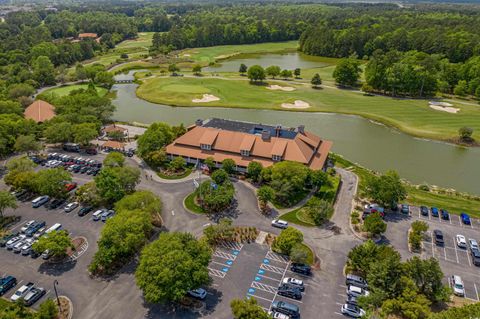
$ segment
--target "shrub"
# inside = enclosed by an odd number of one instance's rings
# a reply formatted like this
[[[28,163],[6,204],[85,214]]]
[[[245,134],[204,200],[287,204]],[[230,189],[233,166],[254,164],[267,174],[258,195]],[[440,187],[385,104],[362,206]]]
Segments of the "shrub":
[[[286,229],[282,230],[279,236],[275,240],[272,246],[272,249],[277,252],[283,254],[290,255],[291,252],[294,246],[303,242],[303,233],[300,231],[292,227],[287,227]]]

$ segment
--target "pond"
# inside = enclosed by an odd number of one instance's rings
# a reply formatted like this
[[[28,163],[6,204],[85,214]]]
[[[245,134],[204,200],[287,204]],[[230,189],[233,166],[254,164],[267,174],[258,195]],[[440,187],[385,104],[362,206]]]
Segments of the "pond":
[[[426,183],[451,188],[480,195],[480,148],[463,148],[445,143],[415,138],[395,130],[360,117],[336,114],[291,112],[267,110],[247,109],[235,109],[212,107],[173,107],[151,103],[137,98],[135,94],[137,84],[118,84],[112,89],[117,90],[117,98],[112,102],[118,107],[114,116],[115,120],[145,123],[160,121],[175,125],[182,123],[189,126],[197,119],[205,119],[214,117],[270,124],[280,124],[286,126],[295,127],[301,124],[306,125],[306,129],[322,137],[333,141],[333,151],[342,155],[351,160],[371,169],[382,172],[391,169],[397,170],[402,177],[414,183]]]
[[[329,63],[332,59],[307,55],[297,52],[292,52],[290,53],[280,53],[276,54],[272,53],[268,54],[244,54],[233,57],[235,58],[220,61],[218,66],[207,67],[202,70],[205,72],[238,72],[240,64],[244,64],[248,67],[254,65],[260,65],[265,68],[272,65],[276,65],[283,69],[287,69],[292,70],[296,68],[304,69],[309,68],[323,67],[333,64]]]

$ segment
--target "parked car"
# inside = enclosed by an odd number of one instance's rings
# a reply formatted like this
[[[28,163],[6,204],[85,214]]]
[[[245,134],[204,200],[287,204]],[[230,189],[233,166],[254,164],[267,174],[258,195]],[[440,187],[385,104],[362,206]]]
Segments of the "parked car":
[[[461,248],[465,249],[467,248],[467,244],[465,236],[458,234],[456,236],[456,242],[458,247]]]
[[[59,207],[64,204],[66,200],[64,199],[54,199],[54,200],[47,204],[46,207],[48,209],[55,209]]]
[[[20,230],[21,233],[25,233],[25,232],[31,225],[35,223],[35,220],[31,220],[27,222],[26,222],[22,228]]]
[[[298,279],[289,277],[285,277],[282,282],[283,285],[287,285],[299,288],[301,292],[305,290],[305,287],[303,281]]]
[[[89,212],[93,210],[93,207],[91,206],[84,206],[82,207],[81,207],[77,214],[79,215],[77,216],[84,216],[89,213]]]
[[[21,255],[25,256],[30,255],[31,249],[32,251],[32,246],[35,241],[34,239],[31,239],[25,243],[21,248]]]
[[[34,287],[34,284],[32,282],[28,282],[28,283],[20,287],[10,298],[11,301],[14,302],[21,298],[24,298],[29,291]]]
[[[409,215],[408,214],[410,213],[410,209],[409,205],[405,204],[402,204],[401,207],[401,213]]]
[[[100,209],[96,211],[92,214],[92,218],[95,222],[96,221],[100,220],[102,215],[104,212],[104,210]]]
[[[19,254],[21,251],[23,246],[27,243],[28,243],[28,239],[25,239],[18,241],[13,247],[12,249],[14,253],[15,253]]]
[[[38,288],[34,287],[25,295],[24,299],[25,303],[26,306],[30,306],[32,305],[42,297],[46,294],[46,292],[44,288]]]
[[[283,284],[278,288],[277,293],[279,295],[297,300],[301,300],[302,299],[302,295],[300,289],[297,287],[292,287],[291,285]]]
[[[464,297],[465,295],[465,291],[463,282],[460,276],[454,275],[451,277],[451,281],[453,289],[454,294],[458,296]]]
[[[42,196],[40,196],[36,198],[32,201],[32,207],[34,208],[38,208],[47,203],[50,199],[50,197],[46,195]]]
[[[471,252],[472,262],[475,266],[480,266],[480,250],[478,249],[471,249],[470,254]]]
[[[362,288],[367,288],[368,286],[366,280],[359,276],[351,274],[347,274],[346,279],[346,285],[353,285]]]
[[[6,235],[1,238],[0,239],[0,247],[5,247],[8,241],[18,236],[18,232],[14,232],[16,233],[13,233]]]
[[[45,221],[40,221],[36,222],[29,227],[25,233],[27,237],[33,237],[34,234],[40,229],[46,225]]]
[[[47,250],[44,251],[41,255],[42,259],[47,260],[53,255],[53,252],[47,249]]]
[[[357,297],[362,296],[368,296],[369,294],[369,292],[368,291],[364,289],[353,285],[349,285],[346,290],[347,296],[353,296]]]
[[[5,276],[7,277],[0,278],[0,296],[1,296],[6,293],[6,292],[12,288],[17,284],[17,280],[15,277],[11,276]]]
[[[205,289],[201,288],[196,288],[198,289],[188,291],[187,294],[192,297],[202,300],[206,298],[207,294],[207,292]]]
[[[471,239],[468,240],[470,249],[477,249],[478,251],[479,247],[477,241],[474,239],[469,238]]]
[[[79,205],[79,203],[77,202],[72,202],[68,204],[67,204],[64,209],[65,213],[66,211],[67,213],[72,211],[76,209]]]
[[[441,231],[437,229],[435,230],[434,231],[434,237],[436,245],[443,246],[444,244],[444,237],[442,231]]]
[[[355,296],[347,296],[347,300],[345,301],[349,304],[356,305],[358,305],[358,298]]]
[[[374,203],[372,204],[368,204],[364,206],[364,210],[362,215],[362,219],[364,219],[371,214],[376,212],[379,213],[382,218],[385,216],[385,209],[379,205]]]
[[[106,210],[102,213],[101,218],[101,220],[102,222],[106,222],[106,220],[113,217],[115,213],[113,210]]]
[[[425,206],[420,206],[420,209],[421,215],[426,216],[428,216],[429,212],[428,208]]]
[[[16,197],[18,199],[27,193],[27,190],[23,189],[22,189],[12,192],[12,195]]]
[[[77,187],[77,183],[73,182],[71,183],[67,183],[65,186],[66,191],[69,192],[73,190]]]
[[[470,217],[469,215],[465,213],[461,213],[460,217],[461,217],[462,222],[467,225],[470,225],[471,223]]]
[[[440,210],[441,216],[441,218],[444,220],[449,220],[450,216],[449,218],[449,214],[447,210],[443,209]]]
[[[45,227],[43,227],[39,229],[34,233],[33,237],[36,239],[39,239],[45,232],[47,228]]]
[[[307,265],[298,263],[292,263],[290,269],[292,272],[299,273],[305,275],[311,275],[311,267]]]
[[[32,259],[36,259],[37,258],[41,255],[40,253],[35,251],[32,249],[30,252],[30,256]]]
[[[279,312],[273,311],[269,311],[268,314],[271,318],[276,319],[290,319],[291,317],[285,314]]]
[[[341,306],[341,313],[345,315],[347,315],[354,318],[359,318],[365,315],[365,311],[357,306],[352,304],[347,303]]]
[[[300,311],[298,306],[296,305],[291,304],[287,302],[281,301],[274,301],[271,306],[271,310],[275,312],[278,312],[291,316],[291,318],[299,318],[300,316]]]
[[[439,212],[438,208],[434,207],[431,207],[431,213],[432,217],[439,217]]]
[[[25,239],[27,237],[24,235],[18,235],[18,236],[11,238],[8,242],[7,240],[6,246],[7,250],[12,250],[15,244],[17,243],[21,240]]]
[[[277,219],[276,219],[272,221],[271,224],[274,228],[275,227],[283,229],[286,229],[288,226],[288,222],[283,220]]]

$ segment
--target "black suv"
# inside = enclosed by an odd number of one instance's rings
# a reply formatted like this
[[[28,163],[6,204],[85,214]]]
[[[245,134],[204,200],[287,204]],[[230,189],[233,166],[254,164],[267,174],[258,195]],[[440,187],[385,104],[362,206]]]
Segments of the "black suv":
[[[311,275],[311,267],[307,265],[298,263],[292,263],[290,269],[292,272],[299,273],[305,275]]]
[[[14,287],[17,283],[17,279],[15,277],[11,276],[6,276],[8,277],[0,278],[0,296],[4,294],[10,289]]]
[[[89,213],[89,212],[93,210],[93,207],[91,206],[83,206],[85,207],[81,207],[81,209],[77,212],[78,216],[84,216]]]
[[[427,207],[425,206],[421,206],[420,209],[421,213],[423,216],[427,216],[429,215],[429,211]]]
[[[302,295],[300,289],[296,287],[291,287],[293,286],[284,284],[278,288],[278,295],[284,296],[290,298],[298,300],[300,300],[302,299]]]
[[[48,204],[46,206],[47,209],[55,209],[59,207],[65,203],[65,199],[55,199]]]
[[[472,261],[475,266],[480,266],[480,250],[476,249],[471,249],[471,253]]]
[[[443,233],[439,230],[434,230],[435,243],[440,246],[443,246],[444,244],[444,240]]]

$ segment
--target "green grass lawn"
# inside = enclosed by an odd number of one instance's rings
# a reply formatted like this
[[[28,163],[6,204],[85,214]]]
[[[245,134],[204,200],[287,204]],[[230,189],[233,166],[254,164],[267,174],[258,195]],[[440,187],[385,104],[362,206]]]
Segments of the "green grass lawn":
[[[446,140],[454,138],[458,135],[458,129],[463,126],[468,126],[474,129],[474,137],[480,140],[480,107],[472,105],[454,104],[462,110],[457,115],[431,109],[426,100],[404,99],[397,99],[380,96],[365,96],[358,92],[333,88],[313,89],[309,85],[293,81],[276,81],[268,80],[267,83],[296,87],[295,91],[288,92],[267,90],[265,85],[251,85],[248,80],[205,77],[196,78],[188,77],[162,77],[147,79],[137,90],[137,95],[141,98],[151,102],[176,106],[197,106],[247,108],[288,110],[281,107],[282,103],[300,100],[310,103],[311,107],[300,111],[330,112],[359,115],[397,128],[411,135],[433,139]],[[200,98],[207,93],[220,97],[219,101],[204,103],[193,103],[191,99]]]
[[[88,84],[76,84],[74,85],[63,86],[59,87],[50,89],[43,92],[39,95],[39,99],[43,95],[55,94],[58,96],[64,96],[68,95],[71,91],[79,89],[86,89],[88,88]],[[106,95],[108,93],[107,89],[100,87],[96,87],[96,89],[99,95],[102,96]]]
[[[187,196],[184,200],[185,207],[189,210],[194,213],[201,214],[205,214],[206,212],[199,206],[195,203],[195,192],[193,192]]]
[[[307,256],[306,261],[307,264],[311,265],[315,262],[314,258],[315,260],[314,254],[311,248],[305,244],[302,243],[302,250],[304,250],[305,251]]]
[[[297,49],[298,45],[298,41],[290,41],[286,42],[261,43],[257,44],[229,45],[218,46],[188,49],[181,52],[180,57],[192,58],[195,62],[207,65],[216,61],[228,58],[239,54],[254,53],[267,53],[293,51]]]
[[[0,298],[0,314],[2,314],[2,313],[11,303],[8,301],[2,298]]]
[[[152,45],[152,41],[154,33],[155,32],[139,32],[137,38],[132,40],[127,40],[123,41],[117,45],[115,49],[121,50],[122,49],[136,49],[140,48],[145,49],[148,51],[148,48]]]

